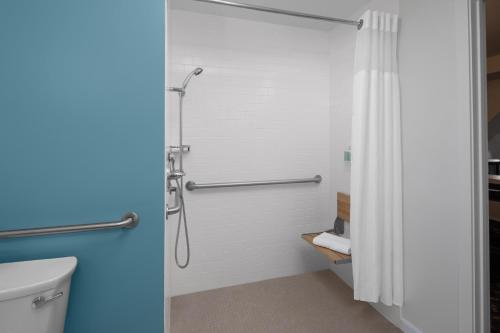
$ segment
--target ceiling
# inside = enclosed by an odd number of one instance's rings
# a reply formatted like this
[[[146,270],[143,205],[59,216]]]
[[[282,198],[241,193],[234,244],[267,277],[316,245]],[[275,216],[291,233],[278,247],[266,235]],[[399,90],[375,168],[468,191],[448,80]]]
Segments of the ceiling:
[[[487,0],[486,3],[486,22],[487,30],[486,34],[487,44],[487,52],[488,56],[500,54],[500,0]]]
[[[208,4],[190,0],[169,0],[168,3],[169,8],[187,10],[201,13],[239,18],[266,22],[270,23],[290,25],[306,28],[328,30],[334,27],[335,23],[326,22],[303,18],[299,18],[276,14],[260,12],[239,8],[230,7],[213,4]],[[282,9],[338,18],[350,18],[371,1],[369,0],[264,0],[230,0],[236,2],[242,2],[248,4]]]

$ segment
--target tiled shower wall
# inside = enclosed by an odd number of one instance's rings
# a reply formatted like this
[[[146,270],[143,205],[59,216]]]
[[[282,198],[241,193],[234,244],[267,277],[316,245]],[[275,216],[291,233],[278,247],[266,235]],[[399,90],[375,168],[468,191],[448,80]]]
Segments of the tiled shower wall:
[[[343,158],[344,151],[349,148],[351,141],[352,109],[353,83],[353,73],[355,46],[357,30],[349,26],[340,25],[330,32],[330,45],[331,49],[330,58],[331,83],[330,88],[331,114],[330,125],[331,131],[330,168],[331,180],[330,184],[331,192],[331,200],[334,214],[336,211],[336,192],[350,192],[350,173],[351,169],[350,162],[345,162]],[[349,283],[352,284],[352,266],[349,264],[338,265],[332,264],[331,269]],[[350,223],[345,223],[345,236],[350,237]]]
[[[184,166],[188,179],[197,183],[311,177],[319,173],[323,178],[322,184],[304,184],[246,188],[200,190],[185,193],[192,256],[190,266],[183,271],[170,262],[170,296],[328,268],[328,263],[299,237],[301,233],[321,230],[331,225],[330,174],[330,90],[329,41],[327,32],[174,10],[170,10],[168,18],[168,85],[179,85],[187,73],[199,65],[205,72],[192,80],[187,91],[184,107],[184,143],[191,145],[192,150],[185,155]],[[167,144],[178,144],[177,94],[167,93]],[[177,215],[168,220],[169,253],[172,261]],[[181,236],[181,258],[185,257],[185,241]]]

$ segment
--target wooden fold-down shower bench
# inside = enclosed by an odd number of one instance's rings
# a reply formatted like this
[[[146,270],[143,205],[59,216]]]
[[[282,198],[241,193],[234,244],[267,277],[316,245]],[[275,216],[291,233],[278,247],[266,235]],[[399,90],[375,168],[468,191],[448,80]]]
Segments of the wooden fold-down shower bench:
[[[324,255],[331,261],[336,264],[349,263],[351,262],[351,255],[347,255],[336,251],[313,244],[313,239],[322,232],[316,232],[314,233],[310,233],[302,234],[302,238],[313,246],[316,250]],[[350,222],[350,197],[348,194],[337,192],[337,216],[346,222]]]

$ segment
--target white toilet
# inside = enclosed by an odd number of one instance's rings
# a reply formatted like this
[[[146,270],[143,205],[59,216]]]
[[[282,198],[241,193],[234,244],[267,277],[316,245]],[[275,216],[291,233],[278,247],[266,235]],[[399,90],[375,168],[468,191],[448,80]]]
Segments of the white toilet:
[[[77,258],[73,257],[28,261],[0,264],[0,333],[63,333],[71,279],[77,264]]]

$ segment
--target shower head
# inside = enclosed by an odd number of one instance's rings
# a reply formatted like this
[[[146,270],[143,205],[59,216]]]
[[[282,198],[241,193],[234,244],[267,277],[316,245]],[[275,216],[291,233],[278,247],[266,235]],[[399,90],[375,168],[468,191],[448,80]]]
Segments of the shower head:
[[[183,82],[182,87],[168,87],[168,91],[176,92],[183,96],[185,95],[185,90],[189,82],[193,76],[197,76],[203,72],[203,69],[199,67],[197,68],[196,68],[191,72],[187,75]]]
[[[189,82],[193,76],[197,76],[203,72],[203,69],[199,67],[197,68],[196,68],[190,73],[187,76],[183,82],[182,87],[183,91],[186,88]]]

